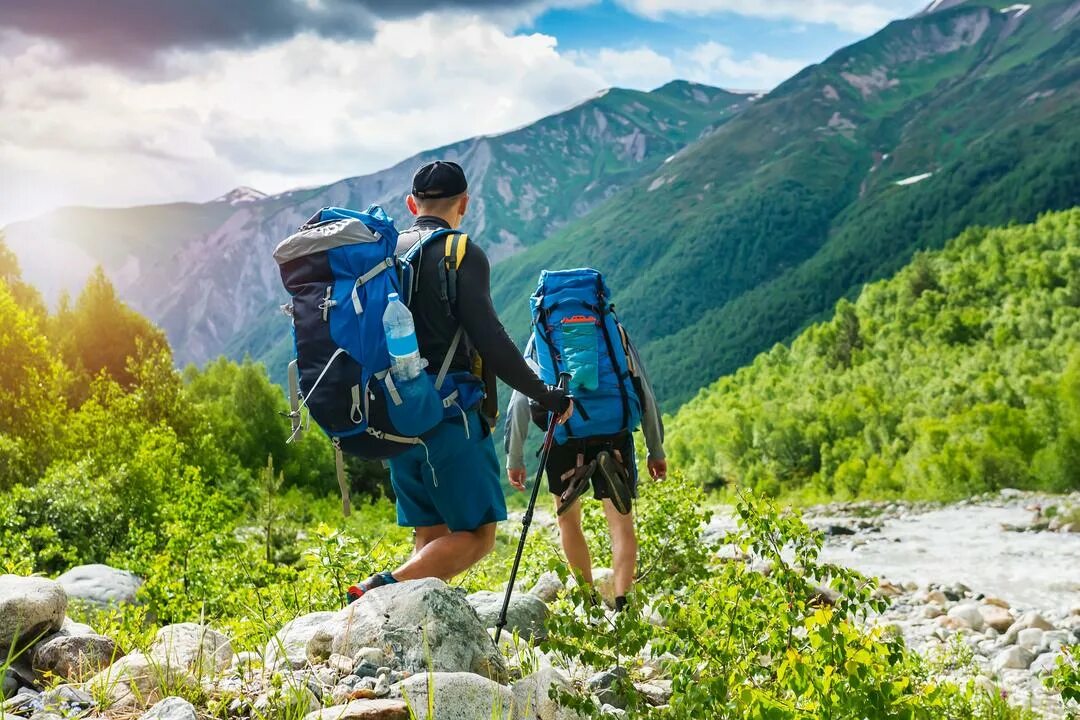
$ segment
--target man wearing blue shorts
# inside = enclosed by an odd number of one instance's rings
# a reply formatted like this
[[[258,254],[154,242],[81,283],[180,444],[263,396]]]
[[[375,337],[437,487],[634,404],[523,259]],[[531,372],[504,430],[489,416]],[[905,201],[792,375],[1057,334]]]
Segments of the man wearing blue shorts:
[[[485,377],[488,395],[482,406],[463,409],[464,417],[446,420],[424,437],[424,443],[390,460],[391,480],[397,499],[398,524],[415,528],[413,556],[399,568],[377,574],[349,588],[350,602],[373,588],[398,581],[434,577],[448,580],[480,561],[494,546],[497,523],[507,517],[498,464],[491,432],[497,403],[494,376],[565,421],[573,411],[571,399],[559,388],[545,385],[529,367],[499,321],[490,297],[490,266],[484,251],[466,238],[452,252],[438,239],[423,249],[417,265],[418,281],[411,304],[420,352],[432,369],[441,367],[445,357],[453,353],[450,372],[472,372]],[[406,204],[417,218],[412,228],[400,234],[398,249],[400,255],[438,230],[458,229],[470,203],[463,168],[452,162],[433,162],[418,169]],[[455,301],[447,300],[447,264],[450,257],[457,257]],[[455,343],[459,328],[464,330],[462,341]]]

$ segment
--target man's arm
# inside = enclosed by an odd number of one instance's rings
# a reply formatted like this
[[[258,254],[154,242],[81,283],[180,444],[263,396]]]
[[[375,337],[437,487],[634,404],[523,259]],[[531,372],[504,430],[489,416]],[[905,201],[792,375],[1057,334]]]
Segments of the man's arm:
[[[561,415],[569,408],[570,400],[564,391],[545,385],[529,367],[498,318],[490,297],[490,266],[485,253],[471,242],[458,271],[458,291],[456,316],[486,365],[492,368],[497,376],[515,390],[539,403],[547,410]]]
[[[529,400],[526,396],[515,390],[512,394],[508,405],[504,439],[504,448],[506,455],[508,469],[525,468],[524,449],[527,438],[530,422]]]
[[[507,410],[507,416],[504,439],[504,448],[507,459],[507,470],[521,470],[525,468],[524,449],[531,421],[531,414],[528,397],[515,390],[512,394]],[[524,353],[525,362],[534,372],[538,373],[539,369],[535,361],[535,351],[531,337]]]
[[[641,390],[642,414],[642,430],[645,438],[651,472],[652,464],[666,461],[666,455],[663,447],[664,433],[663,423],[656,400],[655,394],[649,381],[647,373],[636,348],[630,340],[625,334],[628,352],[637,371],[636,377]]]

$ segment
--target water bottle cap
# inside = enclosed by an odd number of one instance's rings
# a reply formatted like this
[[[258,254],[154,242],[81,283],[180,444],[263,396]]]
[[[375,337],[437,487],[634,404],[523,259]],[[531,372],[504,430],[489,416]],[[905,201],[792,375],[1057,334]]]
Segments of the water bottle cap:
[[[391,292],[388,296],[388,301],[390,302],[394,302],[399,300],[399,294],[396,292]]]

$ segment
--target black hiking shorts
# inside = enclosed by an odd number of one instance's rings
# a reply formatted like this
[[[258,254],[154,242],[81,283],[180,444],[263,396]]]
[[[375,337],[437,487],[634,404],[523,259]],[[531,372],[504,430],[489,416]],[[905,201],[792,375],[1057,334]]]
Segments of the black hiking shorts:
[[[606,450],[624,467],[629,478],[629,488],[633,498],[637,498],[637,469],[633,439],[631,433],[623,433],[616,436],[590,438],[585,440],[569,439],[564,445],[553,445],[549,453],[546,469],[550,493],[559,496],[567,489],[568,482],[577,467],[589,464],[601,452]],[[592,480],[593,495],[598,501],[610,497],[610,491],[601,473],[596,471]]]

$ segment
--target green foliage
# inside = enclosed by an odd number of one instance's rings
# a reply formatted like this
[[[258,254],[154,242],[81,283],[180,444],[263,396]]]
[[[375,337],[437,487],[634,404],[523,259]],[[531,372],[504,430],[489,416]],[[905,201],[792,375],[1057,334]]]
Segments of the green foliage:
[[[99,266],[89,278],[73,307],[62,303],[56,315],[50,319],[50,337],[68,365],[75,373],[78,381],[71,385],[71,401],[78,405],[85,397],[85,390],[90,380],[102,373],[115,380],[125,387],[132,387],[137,382],[129,366],[129,360],[137,355],[141,347],[167,350],[168,346],[163,332],[119,300],[113,286]]]
[[[702,519],[696,505],[686,503],[688,485],[677,480],[672,492],[684,502],[670,509],[680,538],[670,541],[672,529],[643,526],[640,540],[644,547],[666,546],[674,565],[696,563],[701,574],[641,582],[657,600],[648,614],[636,595],[622,613],[611,616],[589,602],[589,591],[578,586],[553,608],[546,645],[561,663],[623,668],[627,673],[614,687],[627,700],[629,716],[645,718],[745,718],[786,720],[888,718],[1014,719],[1027,716],[996,698],[932,679],[929,666],[904,647],[902,639],[863,624],[868,615],[882,610],[885,601],[874,599],[874,584],[852,571],[819,560],[823,537],[807,528],[797,516],[746,494],[735,506],[739,527],[703,548],[712,561],[706,564],[698,558],[702,546],[692,522]],[[650,707],[633,687],[641,651],[664,658],[663,673],[672,680],[673,695],[667,707]],[[560,693],[560,700],[591,717],[603,717],[590,699],[574,690]],[[819,586],[831,587],[839,597],[831,605],[820,602]]]
[[[1080,275],[1080,209],[1045,216],[1033,225],[965,232],[943,251],[925,254],[891,280],[867,286],[854,304],[842,299],[832,320],[811,327],[788,347],[776,346],[749,366],[707,388],[669,423],[669,455],[692,479],[715,487],[737,482],[771,495],[796,493],[806,499],[871,495],[947,499],[1008,487],[1060,490],[1080,487],[1080,304],[1071,287]]]
[[[51,437],[59,427],[63,406],[64,371],[40,333],[38,322],[32,314],[20,306],[6,282],[0,281],[0,313],[4,319],[0,334],[0,414],[0,491],[17,482],[30,480],[43,470],[49,459]]]
[[[6,285],[18,306],[29,313],[38,320],[43,320],[47,314],[45,304],[39,292],[34,287],[23,280],[18,261],[15,255],[6,244],[3,231],[0,229],[0,283]]]
[[[1065,704],[1067,716],[1071,718],[1080,718],[1080,646],[1063,647],[1063,653],[1058,662],[1046,680],[1046,686],[1050,689],[1060,693]]]

